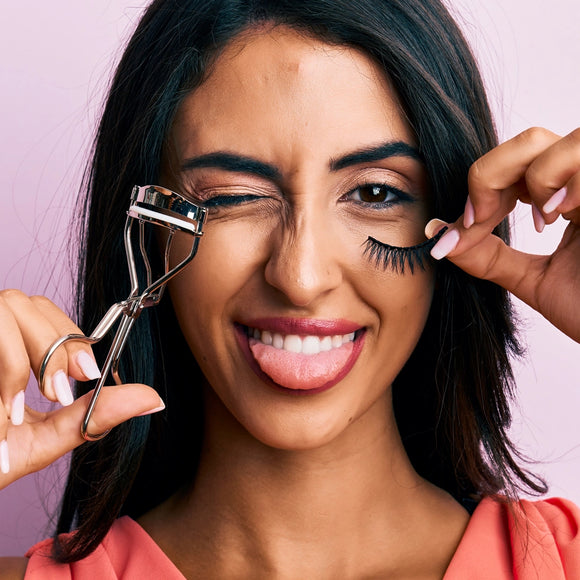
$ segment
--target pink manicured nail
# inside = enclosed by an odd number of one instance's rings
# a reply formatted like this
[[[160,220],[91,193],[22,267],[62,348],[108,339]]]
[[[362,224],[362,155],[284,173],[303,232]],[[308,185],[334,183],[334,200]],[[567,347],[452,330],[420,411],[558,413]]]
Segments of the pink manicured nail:
[[[161,401],[161,405],[153,409],[152,409],[145,412],[135,416],[141,417],[139,416],[145,416],[159,412],[165,409],[165,404]]]
[[[57,371],[53,376],[52,380],[55,393],[57,398],[61,405],[66,406],[70,405],[74,402],[74,398],[72,392],[69,381],[66,375],[63,371]]]
[[[83,351],[79,351],[76,357],[76,361],[79,367],[82,371],[85,376],[88,380],[95,380],[101,377],[101,373],[95,361],[87,352]]]
[[[9,455],[8,444],[6,440],[3,440],[0,444],[0,471],[4,474],[8,474],[10,470]]]
[[[546,203],[543,207],[544,214],[548,214],[551,213],[557,209],[559,205],[563,202],[567,194],[567,189],[564,187],[552,195],[552,196]]]
[[[455,229],[447,231],[434,246],[430,252],[432,257],[437,260],[442,259],[455,249],[460,239],[460,233]]]
[[[533,202],[532,205],[532,215],[535,229],[538,233],[542,233],[544,229],[545,225],[545,221],[541,213],[537,207]]]
[[[429,221],[425,227],[424,231],[426,238],[431,238],[441,231],[444,227],[448,227],[448,223],[444,221],[434,218]]]
[[[475,212],[474,207],[469,197],[468,198],[465,206],[463,224],[466,229],[471,227],[475,221]]]
[[[10,418],[13,425],[17,426],[22,424],[24,420],[24,416],[25,398],[24,390],[22,390],[17,393],[13,399],[11,406]]]

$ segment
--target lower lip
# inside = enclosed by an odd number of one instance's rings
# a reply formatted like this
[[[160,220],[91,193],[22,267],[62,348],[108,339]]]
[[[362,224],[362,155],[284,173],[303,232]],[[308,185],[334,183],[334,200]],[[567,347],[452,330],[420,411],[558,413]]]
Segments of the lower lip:
[[[267,385],[279,391],[296,396],[316,394],[329,390],[343,379],[350,371],[358,359],[363,347],[366,332],[363,330],[357,331],[353,343],[353,348],[349,357],[340,372],[327,382],[320,386],[310,389],[293,389],[285,387],[273,381],[260,367],[250,350],[248,337],[245,328],[241,325],[235,323],[235,331],[236,339],[250,367],[259,378]]]

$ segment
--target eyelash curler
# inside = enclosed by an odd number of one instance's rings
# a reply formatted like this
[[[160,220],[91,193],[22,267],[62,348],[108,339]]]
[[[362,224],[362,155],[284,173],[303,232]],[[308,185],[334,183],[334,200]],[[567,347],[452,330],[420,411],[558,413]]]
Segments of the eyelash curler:
[[[43,394],[46,368],[52,356],[60,346],[70,341],[81,341],[90,344],[95,344],[105,337],[120,318],[119,324],[103,366],[101,376],[95,388],[81,426],[81,436],[88,441],[95,441],[107,436],[109,430],[99,434],[88,433],[88,426],[102,388],[109,373],[117,385],[123,384],[118,372],[119,361],[129,334],[135,322],[145,308],[158,304],[163,295],[167,282],[181,271],[195,256],[207,214],[207,210],[185,199],[177,193],[156,185],[134,186],[132,191],[130,204],[124,229],[124,239],[131,286],[131,290],[127,299],[112,305],[90,335],[76,334],[69,334],[59,338],[48,349],[41,363],[39,374],[39,386]],[[145,227],[147,223],[157,225],[169,230],[164,253],[164,274],[154,281],[150,262],[145,249]],[[174,235],[178,230],[192,235],[192,246],[188,255],[179,263],[170,270],[169,263],[170,252]],[[137,219],[139,226],[139,249],[146,271],[146,279],[147,287],[140,294],[133,244],[132,228]]]

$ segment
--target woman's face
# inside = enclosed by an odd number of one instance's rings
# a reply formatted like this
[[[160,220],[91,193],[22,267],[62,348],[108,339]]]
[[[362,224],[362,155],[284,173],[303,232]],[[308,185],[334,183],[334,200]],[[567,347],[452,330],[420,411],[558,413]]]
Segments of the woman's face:
[[[209,384],[234,418],[252,435],[267,445],[287,449],[313,448],[330,441],[378,406],[383,417],[390,385],[410,355],[422,331],[431,302],[434,277],[429,270],[392,267],[406,252],[382,248],[371,260],[368,236],[394,246],[410,246],[424,241],[423,229],[428,217],[428,186],[425,171],[415,151],[416,142],[387,79],[374,62],[356,49],[326,44],[282,26],[248,32],[230,44],[217,60],[207,80],[184,100],[176,116],[164,164],[165,184],[209,208],[209,217],[196,259],[171,283],[170,292],[183,332]],[[180,237],[177,244],[188,245],[188,240]]]

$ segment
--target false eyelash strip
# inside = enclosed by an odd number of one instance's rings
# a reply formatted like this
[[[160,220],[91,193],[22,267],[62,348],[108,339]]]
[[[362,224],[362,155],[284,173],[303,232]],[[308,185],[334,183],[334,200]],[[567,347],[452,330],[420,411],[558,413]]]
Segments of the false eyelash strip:
[[[380,267],[384,270],[391,268],[395,273],[404,274],[407,266],[413,275],[416,266],[425,271],[425,263],[430,257],[430,252],[433,247],[442,236],[448,228],[445,227],[432,238],[414,246],[404,247],[394,246],[381,242],[370,236],[366,239],[364,253],[368,258],[376,267]]]

